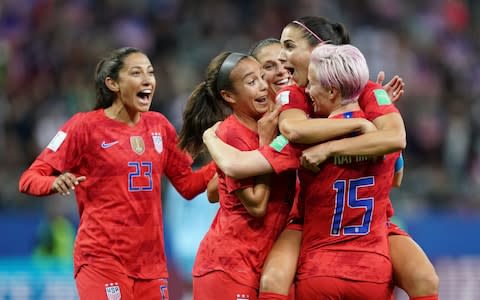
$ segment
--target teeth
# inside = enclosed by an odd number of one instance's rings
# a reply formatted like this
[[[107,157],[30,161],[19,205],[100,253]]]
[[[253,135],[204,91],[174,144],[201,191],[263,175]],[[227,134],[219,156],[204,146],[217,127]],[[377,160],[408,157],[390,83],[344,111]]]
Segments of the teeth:
[[[284,78],[286,79],[283,79],[279,81],[276,82],[278,83],[275,83],[279,85],[288,83],[288,78]]]
[[[152,89],[145,89],[140,92],[142,93],[148,93],[148,94],[152,93]]]

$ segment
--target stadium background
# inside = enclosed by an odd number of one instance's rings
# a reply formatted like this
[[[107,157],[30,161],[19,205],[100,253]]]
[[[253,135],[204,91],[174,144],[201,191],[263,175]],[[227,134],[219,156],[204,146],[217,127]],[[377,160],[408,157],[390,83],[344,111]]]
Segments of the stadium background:
[[[219,52],[225,50],[246,51],[255,41],[268,37],[279,37],[282,27],[294,18],[305,15],[320,15],[345,24],[350,31],[353,43],[366,54],[373,80],[380,69],[389,77],[400,74],[406,83],[406,93],[398,104],[407,125],[408,143],[405,159],[406,172],[403,186],[392,194],[398,220],[422,246],[435,264],[441,280],[440,299],[480,299],[480,143],[480,55],[480,2],[472,0],[409,0],[327,1],[315,0],[275,1],[115,0],[105,1],[83,0],[62,1],[46,0],[1,0],[0,5],[0,154],[0,299],[76,299],[71,270],[71,245],[78,219],[74,200],[60,197],[36,198],[18,194],[18,177],[54,135],[58,127],[75,112],[89,110],[94,104],[93,72],[95,63],[101,55],[114,48],[127,45],[139,47],[148,53],[156,69],[157,88],[152,109],[164,113],[178,128],[181,124],[181,114],[186,98],[201,77],[208,61]],[[165,183],[165,215],[171,278],[170,283],[171,300],[190,299],[190,270],[198,243],[207,229],[217,207],[208,203],[203,194],[191,202],[184,201]],[[400,292],[399,299],[406,299]]]

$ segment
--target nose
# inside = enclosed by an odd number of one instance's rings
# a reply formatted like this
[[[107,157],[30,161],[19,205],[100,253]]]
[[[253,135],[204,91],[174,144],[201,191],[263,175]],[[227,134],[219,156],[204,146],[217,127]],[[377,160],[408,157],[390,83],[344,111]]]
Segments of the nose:
[[[287,60],[286,55],[284,48],[282,47],[278,55],[278,59],[282,62],[283,65]]]
[[[267,89],[268,88],[268,84],[266,80],[262,78],[261,77],[260,84],[260,90],[262,90],[262,91]]]
[[[142,79],[142,84],[145,85],[154,85],[156,80],[154,75],[148,72],[147,72],[143,74]]]

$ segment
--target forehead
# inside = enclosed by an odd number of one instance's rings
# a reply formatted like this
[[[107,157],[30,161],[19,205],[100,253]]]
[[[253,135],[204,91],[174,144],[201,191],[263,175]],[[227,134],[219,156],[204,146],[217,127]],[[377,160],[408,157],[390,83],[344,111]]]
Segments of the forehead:
[[[242,79],[249,74],[252,73],[260,72],[260,63],[251,57],[249,57],[242,59],[234,68],[230,74],[232,81],[240,80]]]
[[[289,25],[284,28],[281,35],[281,40],[282,44],[286,41],[290,40],[296,42],[300,42],[305,40],[303,36],[304,34],[303,30],[297,26]]]
[[[263,63],[268,60],[277,59],[281,50],[281,44],[279,43],[276,43],[263,47],[262,48],[257,55],[257,58],[260,63]]]
[[[144,54],[139,52],[135,52],[130,54],[124,58],[123,62],[126,69],[134,67],[147,67],[151,66],[151,63],[148,57]]]

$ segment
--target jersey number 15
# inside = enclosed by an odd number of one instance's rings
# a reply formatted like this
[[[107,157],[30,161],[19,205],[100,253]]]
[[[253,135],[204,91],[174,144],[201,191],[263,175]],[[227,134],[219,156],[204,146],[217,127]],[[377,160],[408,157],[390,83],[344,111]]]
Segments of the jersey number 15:
[[[371,176],[362,178],[345,180],[338,180],[334,182],[333,187],[336,192],[334,214],[332,219],[331,234],[332,236],[347,235],[365,235],[369,233],[374,205],[374,201],[373,197],[357,199],[357,189],[374,185],[374,177]],[[363,220],[361,225],[347,226],[342,227],[342,222],[345,206],[347,204],[349,208],[358,209],[365,209],[362,220]]]

